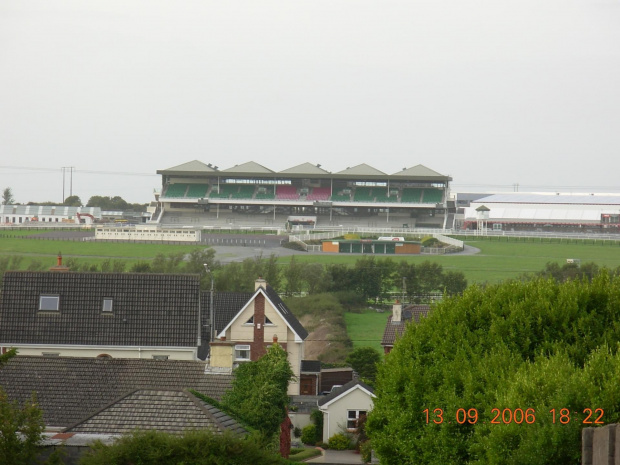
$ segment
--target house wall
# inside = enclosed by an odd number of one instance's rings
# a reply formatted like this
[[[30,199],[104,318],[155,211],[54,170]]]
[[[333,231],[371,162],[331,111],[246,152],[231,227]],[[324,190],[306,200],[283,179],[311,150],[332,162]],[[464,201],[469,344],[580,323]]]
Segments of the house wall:
[[[114,358],[137,358],[148,359],[153,358],[154,355],[163,356],[167,355],[169,360],[197,360],[197,348],[166,348],[116,347],[76,346],[68,347],[64,346],[42,345],[13,345],[10,347],[16,347],[20,355],[42,356],[43,353],[50,354],[57,354],[63,357],[97,357],[101,355],[108,355]]]
[[[356,387],[348,392],[345,396],[330,404],[326,408],[320,407],[324,414],[323,441],[327,442],[331,436],[346,430],[347,418],[347,414],[348,410],[363,410],[370,411],[373,406],[373,401],[371,396],[358,387]]]
[[[234,345],[231,343],[212,343],[210,350],[210,365],[214,367],[231,368],[233,367]]]
[[[300,385],[299,380],[301,364],[304,354],[302,342],[295,342],[295,335],[288,327],[286,323],[276,311],[266,298],[265,300],[264,314],[274,324],[262,326],[261,330],[263,333],[263,345],[266,347],[272,344],[274,336],[277,336],[278,342],[288,353],[288,359],[296,379],[289,384],[288,395],[299,395],[300,391]],[[231,326],[226,332],[226,339],[232,342],[241,344],[245,343],[250,345],[253,352],[257,350],[254,340],[256,336],[255,331],[256,324],[249,324],[245,323],[255,314],[255,300],[251,301]],[[230,358],[234,358],[234,353],[232,353]]]

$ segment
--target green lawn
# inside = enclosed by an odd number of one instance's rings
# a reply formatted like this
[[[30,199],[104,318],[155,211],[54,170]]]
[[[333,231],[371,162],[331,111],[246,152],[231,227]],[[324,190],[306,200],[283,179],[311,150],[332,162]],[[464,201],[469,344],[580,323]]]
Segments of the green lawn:
[[[128,270],[134,263],[141,261],[149,261],[158,254],[188,253],[195,249],[204,249],[206,246],[191,245],[149,244],[69,241],[59,240],[29,239],[6,237],[0,233],[0,257],[16,256],[21,258],[19,269],[26,269],[33,260],[52,266],[56,263],[55,258],[60,251],[64,258],[75,258],[81,263],[96,264],[98,265],[106,259],[123,260]]]
[[[512,240],[508,241],[504,238],[491,240],[477,237],[476,240],[467,240],[466,244],[480,249],[480,253],[473,255],[449,255],[435,256],[423,255],[409,256],[381,255],[376,258],[390,258],[396,261],[403,261],[414,263],[429,261],[441,264],[445,270],[455,270],[462,271],[469,283],[484,282],[495,283],[508,279],[515,278],[525,273],[534,273],[542,270],[547,262],[566,263],[566,258],[580,258],[582,263],[594,262],[600,266],[611,268],[620,267],[620,242],[574,242],[561,242]],[[339,254],[311,255],[302,254],[294,256],[298,261],[328,264],[333,263],[354,264],[360,255]],[[290,257],[284,257],[279,260],[284,263],[290,262]]]
[[[383,313],[379,313],[374,310],[369,309],[361,313],[345,313],[345,319],[348,336],[353,342],[353,348],[371,346],[383,354],[383,349],[380,343],[382,338],[387,319],[391,312],[387,311]]]

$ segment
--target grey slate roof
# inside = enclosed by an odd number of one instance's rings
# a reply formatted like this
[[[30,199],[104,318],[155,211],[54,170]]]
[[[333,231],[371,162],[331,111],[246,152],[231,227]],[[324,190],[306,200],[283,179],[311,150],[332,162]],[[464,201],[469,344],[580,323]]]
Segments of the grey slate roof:
[[[18,356],[11,359],[0,371],[0,385],[6,392],[10,399],[22,402],[30,398],[32,393],[36,393],[38,402],[43,412],[44,420],[47,426],[66,427],[75,424],[137,389],[168,390],[193,389],[217,400],[230,388],[232,379],[230,375],[205,375],[205,363],[199,362],[174,360],[168,361],[145,359],[118,359]]]
[[[303,340],[307,339],[308,333],[306,330],[301,324],[282,300],[274,289],[269,285],[266,286],[265,293],[269,299],[274,305],[282,315],[283,317],[299,337]]]
[[[590,195],[584,194],[543,194],[521,193],[505,193],[491,195],[477,199],[477,203],[493,204],[497,203],[534,204],[543,204],[556,205],[560,204],[575,205],[590,205],[613,206],[620,206],[620,195],[600,194],[594,194]]]
[[[214,292],[213,296],[215,328],[217,331],[221,331],[245,305],[249,301],[253,294],[248,292]],[[210,291],[203,291],[201,294],[201,318],[203,322],[203,328],[208,322],[210,315]]]
[[[374,394],[374,389],[368,385],[357,379],[351,381],[340,387],[335,389],[327,395],[318,400],[317,405],[321,406],[336,398],[342,394],[346,392],[359,385],[368,391]]]
[[[241,434],[247,433],[244,427],[231,417],[215,407],[202,401],[186,390],[144,390],[134,391],[75,425],[68,428],[66,432],[90,433],[95,434],[107,433],[116,434],[130,433],[136,429],[151,429],[173,433],[181,433],[186,430],[199,429],[208,429],[218,433],[228,430]]]
[[[197,342],[199,299],[200,294],[198,277],[193,275],[177,275],[122,273],[27,272],[7,272],[4,277],[0,302],[0,342],[7,344],[56,344],[195,347]],[[39,297],[43,294],[60,296],[58,312],[39,312]],[[102,312],[103,298],[113,298],[113,310],[109,313]]]
[[[389,316],[385,328],[381,344],[383,346],[393,346],[397,337],[401,336],[404,332],[407,324],[411,322],[419,323],[420,319],[427,316],[431,310],[430,306],[426,305],[414,305],[406,307],[402,311],[401,322],[397,323],[392,323],[392,315]]]
[[[321,371],[321,362],[317,360],[302,360],[301,363],[301,373],[320,373]]]

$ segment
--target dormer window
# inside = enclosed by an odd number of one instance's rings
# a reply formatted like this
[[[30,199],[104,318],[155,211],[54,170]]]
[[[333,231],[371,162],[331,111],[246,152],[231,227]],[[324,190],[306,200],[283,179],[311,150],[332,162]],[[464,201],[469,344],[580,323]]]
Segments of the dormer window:
[[[39,307],[39,311],[59,311],[59,295],[40,295]]]
[[[113,309],[113,299],[111,298],[104,298],[103,301],[102,312],[105,313],[112,313]]]

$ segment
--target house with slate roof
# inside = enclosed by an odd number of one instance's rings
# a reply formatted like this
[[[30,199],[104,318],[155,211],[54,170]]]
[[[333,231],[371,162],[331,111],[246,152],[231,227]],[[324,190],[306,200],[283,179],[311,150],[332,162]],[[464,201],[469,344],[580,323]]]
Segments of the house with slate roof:
[[[10,271],[5,273],[0,298],[0,346],[3,350],[16,346],[20,355],[174,359],[197,360],[198,350],[202,343],[201,313],[199,279],[197,275],[150,274],[124,273],[77,273],[60,266],[54,271],[42,272]]]
[[[393,349],[396,339],[404,333],[407,325],[412,322],[419,323],[420,318],[427,317],[431,310],[430,306],[426,305],[409,305],[403,309],[402,304],[397,301],[393,306],[392,315],[389,316],[385,328],[381,344],[384,349],[384,353],[387,354]]]
[[[16,347],[21,355],[43,356],[125,358],[172,360],[209,360],[208,370],[215,373],[230,373],[240,363],[258,359],[275,339],[287,351],[296,380],[290,385],[289,394],[299,395],[304,342],[308,333],[272,288],[262,279],[257,280],[255,293],[232,292],[218,293],[201,292],[198,275],[119,273],[72,273],[62,266],[60,256],[58,266],[47,272],[12,271],[5,274],[0,297],[0,350]],[[213,296],[214,334],[217,338],[211,342],[210,307]]]
[[[288,352],[288,358],[295,376],[296,380],[289,384],[289,395],[300,395],[300,383],[301,367],[304,354],[304,341],[309,334],[281,299],[272,287],[268,285],[264,279],[259,278],[255,283],[255,292],[229,321],[225,322],[225,318],[221,318],[219,324],[225,324],[219,327],[216,318],[216,339],[211,342],[209,363],[212,369],[219,370],[232,370],[234,366],[244,362],[256,360],[266,353],[267,347],[276,342]]]
[[[375,396],[373,388],[359,380],[355,379],[340,387],[334,389],[332,392],[318,400],[317,404],[324,417],[323,424],[323,441],[326,442],[335,434],[340,433],[344,430],[352,433],[356,431],[358,418],[365,416],[372,409]]]

